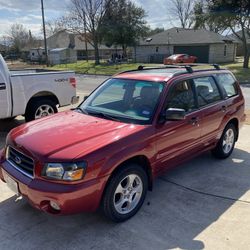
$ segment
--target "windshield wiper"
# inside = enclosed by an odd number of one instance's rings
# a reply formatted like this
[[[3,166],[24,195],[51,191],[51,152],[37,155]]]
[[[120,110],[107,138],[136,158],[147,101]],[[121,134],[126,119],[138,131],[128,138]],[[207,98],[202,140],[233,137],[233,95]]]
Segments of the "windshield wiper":
[[[72,110],[77,110],[84,114],[90,114],[88,112],[80,107],[77,107]]]
[[[105,113],[93,111],[88,111],[88,114],[92,115],[96,116],[94,115],[101,117],[101,118],[105,118],[110,120],[119,121],[120,123],[120,120],[119,119]]]

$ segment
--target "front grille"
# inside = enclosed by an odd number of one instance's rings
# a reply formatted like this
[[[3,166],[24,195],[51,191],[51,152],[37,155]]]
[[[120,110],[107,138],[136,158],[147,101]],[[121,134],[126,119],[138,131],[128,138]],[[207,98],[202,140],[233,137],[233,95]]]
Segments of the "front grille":
[[[11,147],[8,147],[8,161],[9,161],[18,169],[23,173],[31,177],[33,177],[34,163],[33,159],[27,156],[22,153]]]

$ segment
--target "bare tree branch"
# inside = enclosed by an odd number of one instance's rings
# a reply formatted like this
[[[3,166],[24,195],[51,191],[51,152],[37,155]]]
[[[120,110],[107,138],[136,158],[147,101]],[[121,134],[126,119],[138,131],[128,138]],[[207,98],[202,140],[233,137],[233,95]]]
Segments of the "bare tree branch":
[[[172,14],[177,16],[181,24],[182,28],[190,28],[194,22],[193,15],[194,0],[171,0],[173,5],[172,12]]]

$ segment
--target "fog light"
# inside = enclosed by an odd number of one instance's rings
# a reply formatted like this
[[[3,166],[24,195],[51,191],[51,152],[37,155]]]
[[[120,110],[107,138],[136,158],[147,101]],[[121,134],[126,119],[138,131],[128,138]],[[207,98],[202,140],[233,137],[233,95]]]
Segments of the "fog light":
[[[54,209],[59,211],[60,210],[60,206],[55,202],[54,201],[50,201],[50,206]]]

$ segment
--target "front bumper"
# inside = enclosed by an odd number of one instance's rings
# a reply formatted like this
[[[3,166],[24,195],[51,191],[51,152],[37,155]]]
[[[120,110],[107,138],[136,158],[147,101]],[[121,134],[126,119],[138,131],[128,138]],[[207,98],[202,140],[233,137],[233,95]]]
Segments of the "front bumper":
[[[3,170],[17,183],[19,192],[23,197],[27,199],[32,206],[40,210],[53,214],[72,214],[81,212],[85,211],[88,212],[92,212],[96,210],[99,206],[104,188],[108,177],[101,178],[78,184],[61,184],[39,179],[32,179],[24,175],[20,172],[12,167],[6,160],[0,164],[0,177],[4,182],[3,174]],[[59,211],[54,209],[50,206],[50,201],[56,202],[59,205],[60,209]]]

